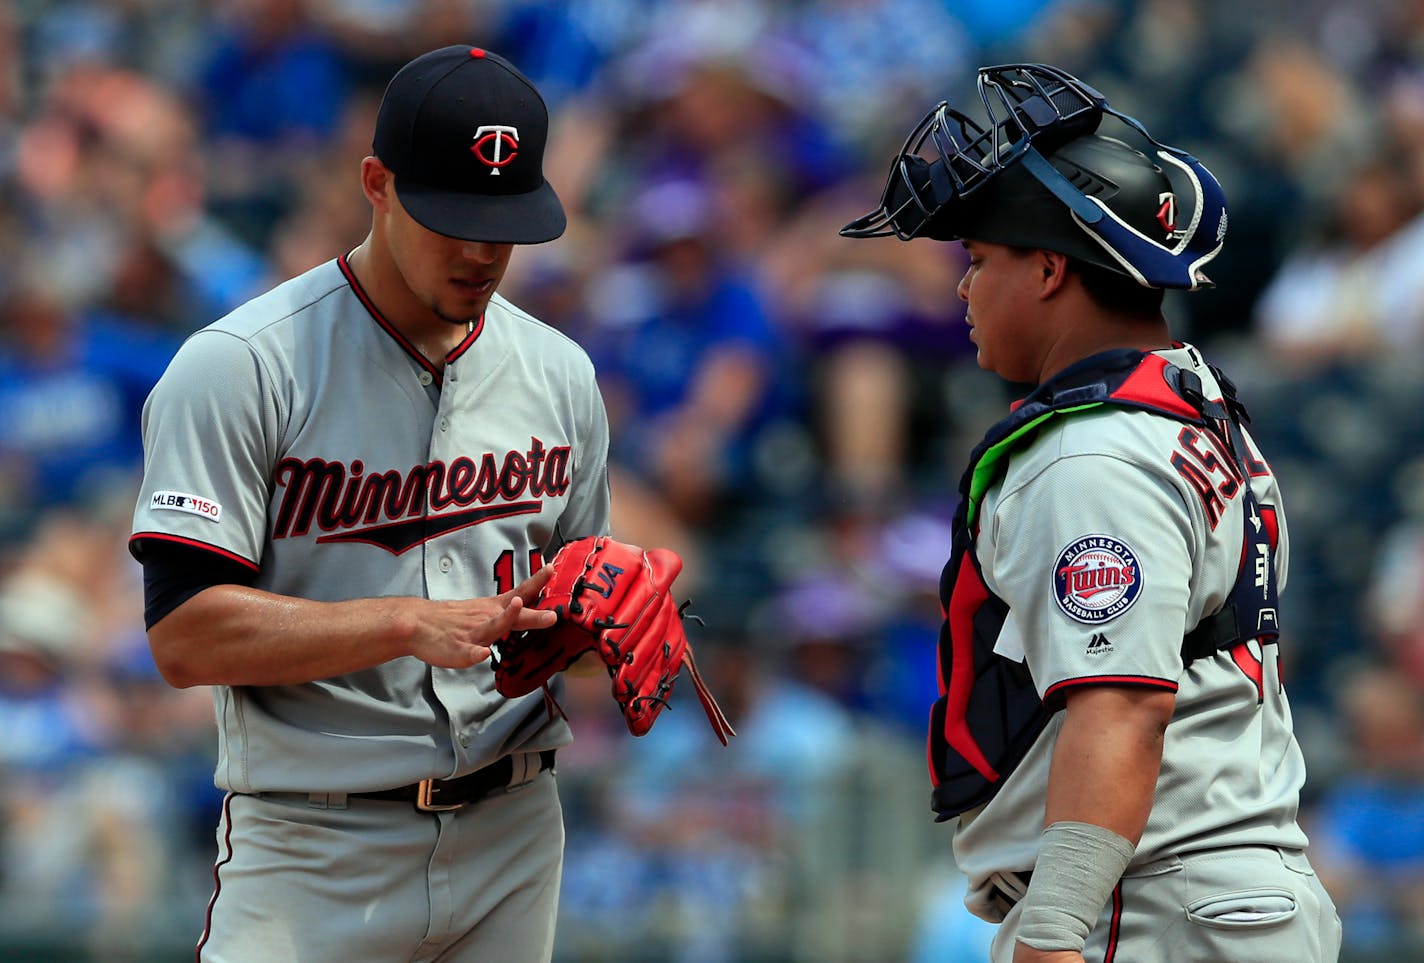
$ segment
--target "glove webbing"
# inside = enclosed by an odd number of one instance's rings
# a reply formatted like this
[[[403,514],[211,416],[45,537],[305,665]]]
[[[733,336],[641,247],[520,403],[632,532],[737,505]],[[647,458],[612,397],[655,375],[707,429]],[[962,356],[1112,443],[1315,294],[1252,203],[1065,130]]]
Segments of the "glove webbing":
[[[687,668],[700,702],[714,733],[724,747],[728,744],[728,737],[737,734],[711,693],[697,666],[689,643],[685,649],[681,664]],[[629,705],[636,708],[640,702],[655,702],[670,710],[670,704],[663,698],[672,688],[672,679],[665,675],[659,680],[658,695],[638,696],[631,682],[624,681]],[[553,693],[550,682],[545,681],[541,686],[546,711],[551,722],[557,717],[567,721],[568,717]],[[610,620],[595,622],[601,630],[627,627]],[[678,608],[679,618],[687,618],[686,609],[691,604],[689,599]],[[497,644],[491,648],[494,659],[500,661],[502,648]],[[608,642],[620,660],[626,658],[618,650],[616,643]],[[616,678],[616,668],[609,666],[607,670],[610,678]],[[576,585],[580,591],[584,585],[580,579]],[[571,608],[578,603],[571,600]],[[702,621],[694,615],[689,617]]]
[[[705,714],[714,733],[724,747],[728,744],[728,737],[736,734],[705,682],[695,663],[691,643],[686,642],[680,665],[687,667]],[[671,706],[665,698],[671,690],[677,674],[675,670],[659,677],[655,694],[639,695],[635,686],[628,680],[623,680],[624,690],[619,702],[626,712],[638,713],[642,705],[651,703],[670,710]],[[617,664],[631,660],[632,652],[624,653],[618,643],[609,638],[606,633],[629,627],[629,623],[618,623],[611,615],[591,621],[592,628],[603,634],[603,645],[612,651],[613,662],[607,665],[609,677],[617,682]],[[580,614],[583,610],[580,597],[587,591],[603,594],[602,588],[585,578],[596,566],[597,550],[586,558],[583,574],[576,578],[571,590],[568,605],[571,614]],[[700,617],[687,615],[689,600],[678,606],[676,613],[679,621],[691,617],[701,623]],[[671,655],[671,649],[666,640],[663,644],[665,658]],[[645,555],[642,563],[645,569],[648,563]]]
[[[696,665],[690,641],[684,649],[680,666],[686,666],[705,714],[714,733],[724,747],[728,744],[728,737],[737,735],[711,693]],[[624,680],[624,700],[628,707],[636,711],[642,703],[656,703],[671,711],[671,707],[664,697],[671,691],[676,672],[663,675],[659,679],[655,695],[637,695],[637,690],[630,681]],[[611,616],[605,619],[595,620],[593,625],[601,630],[626,628],[627,624],[614,622]],[[590,586],[582,578],[576,581],[569,608],[577,613],[577,595]],[[614,654],[616,661],[625,661],[631,657],[631,651],[625,655],[615,641],[605,639],[604,643]],[[677,608],[678,619],[692,618],[700,623],[701,619],[695,615],[688,616],[686,612],[692,600],[686,600]],[[616,679],[617,674],[615,666],[608,666],[609,677]],[[670,646],[664,642],[664,655],[670,655]]]
[[[723,746],[728,745],[728,736],[736,736],[735,732],[708,688],[695,663],[690,644],[684,652],[682,664],[687,667],[701,704],[715,734]]]

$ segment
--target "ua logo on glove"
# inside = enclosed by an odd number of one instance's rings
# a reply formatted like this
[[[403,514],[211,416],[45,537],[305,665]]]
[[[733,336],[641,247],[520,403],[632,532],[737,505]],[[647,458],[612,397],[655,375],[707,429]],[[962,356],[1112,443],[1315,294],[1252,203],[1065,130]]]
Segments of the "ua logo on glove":
[[[583,587],[591,589],[606,599],[611,598],[615,585],[617,577],[623,574],[624,570],[603,561],[596,576],[602,587],[585,582]],[[570,604],[575,606],[579,604],[576,599],[572,599]]]

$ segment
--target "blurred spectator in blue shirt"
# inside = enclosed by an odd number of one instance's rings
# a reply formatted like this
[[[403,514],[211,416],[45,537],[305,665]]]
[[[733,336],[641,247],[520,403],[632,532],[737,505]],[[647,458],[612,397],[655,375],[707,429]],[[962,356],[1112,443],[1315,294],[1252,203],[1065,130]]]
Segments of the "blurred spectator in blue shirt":
[[[783,340],[751,278],[720,256],[710,195],[703,184],[682,179],[649,186],[632,204],[636,256],[611,278],[615,288],[594,295],[611,317],[602,320],[616,348],[600,373],[614,430],[614,456],[655,488],[684,522],[695,525],[709,521],[714,510],[740,498],[761,495],[753,461],[759,431],[790,410],[796,389]]]
[[[60,919],[75,942],[93,946],[96,959],[152,959],[151,936],[200,911],[206,889],[190,856],[196,812],[209,834],[214,800],[211,784],[211,699],[203,689],[173,690],[154,670],[137,614],[133,573],[113,530],[95,516],[60,511],[47,513],[31,545],[16,557],[13,570],[0,582],[0,900],[7,921]]]
[[[140,327],[116,317],[84,317],[36,269],[22,269],[0,301],[0,409],[6,413],[0,424],[0,512],[11,537],[25,531],[38,513],[51,506],[101,504],[127,483],[142,461],[139,424],[143,402],[177,347],[178,337],[160,330]]]
[[[1338,699],[1348,741],[1348,768],[1323,795],[1311,813],[1308,826],[1314,862],[1336,901],[1344,925],[1346,949],[1362,953],[1402,952],[1404,947],[1424,948],[1424,695],[1407,677],[1382,664],[1358,670],[1341,685]]]
[[[276,147],[295,140],[324,140],[331,135],[348,92],[342,59],[336,45],[310,21],[304,0],[225,0],[220,5],[219,29],[211,39],[210,56],[201,75],[205,129],[215,138],[235,138],[260,146]]]
[[[335,40],[313,22],[305,0],[223,0],[207,60],[201,71],[195,95],[212,157],[212,200],[218,214],[248,242],[264,248],[273,225],[295,202],[296,178],[313,151],[333,136],[350,92],[345,61]]]

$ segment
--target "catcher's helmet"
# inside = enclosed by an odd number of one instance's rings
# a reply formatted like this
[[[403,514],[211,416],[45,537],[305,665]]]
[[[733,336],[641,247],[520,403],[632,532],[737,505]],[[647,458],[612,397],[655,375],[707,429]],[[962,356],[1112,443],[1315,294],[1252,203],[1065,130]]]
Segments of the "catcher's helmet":
[[[977,86],[989,122],[987,128],[942,102],[919,122],[894,160],[878,209],[846,225],[840,233],[850,237],[927,237],[940,240],[968,238],[1057,251],[1132,278],[1146,287],[1195,289],[1212,286],[1200,268],[1219,252],[1228,222],[1223,191],[1213,175],[1190,154],[1156,141],[1137,120],[1111,108],[1102,94],[1062,70],[1041,64],[1013,64],[979,69]],[[1124,137],[1111,137],[1097,132],[1105,115],[1120,121]]]

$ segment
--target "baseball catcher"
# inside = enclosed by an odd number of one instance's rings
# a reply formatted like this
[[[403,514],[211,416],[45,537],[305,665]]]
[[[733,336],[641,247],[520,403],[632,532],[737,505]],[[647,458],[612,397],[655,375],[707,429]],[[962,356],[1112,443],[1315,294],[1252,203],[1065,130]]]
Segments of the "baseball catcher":
[[[968,261],[958,287],[979,366],[1011,384],[1033,385],[975,445],[961,480],[951,553],[940,582],[939,697],[931,708],[928,745],[933,809],[940,820],[956,819],[953,860],[966,879],[965,908],[999,927],[987,957],[995,963],[1243,960],[1336,963],[1342,930],[1332,899],[1310,865],[1298,812],[1306,771],[1281,674],[1280,590],[1286,582],[1290,541],[1279,481],[1247,428],[1249,418],[1232,382],[1194,346],[1176,339],[1163,309],[1165,292],[1210,288],[1204,267],[1221,252],[1228,226],[1225,190],[1204,164],[1184,150],[1164,144],[1084,82],[1049,64],[1007,64],[979,69],[977,83],[983,122],[941,101],[913,129],[891,165],[879,208],[843,227],[846,236],[958,241]]]
[[[553,674],[565,670],[589,649],[598,652],[612,681],[612,693],[633,736],[646,735],[664,708],[681,667],[686,666],[713,731],[724,746],[735,733],[698,672],[682,623],[687,605],[675,603],[669,591],[683,564],[678,555],[669,549],[649,550],[604,536],[579,538],[564,545],[553,560],[554,574],[540,594],[534,608],[554,611],[560,618],[554,627],[518,634],[493,646],[493,664],[497,691],[509,699],[546,687]]]

